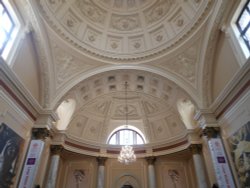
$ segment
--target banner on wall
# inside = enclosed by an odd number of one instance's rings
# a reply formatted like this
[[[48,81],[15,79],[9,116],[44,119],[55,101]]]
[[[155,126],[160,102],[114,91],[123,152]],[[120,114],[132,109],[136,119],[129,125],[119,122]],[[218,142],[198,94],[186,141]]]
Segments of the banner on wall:
[[[30,145],[23,169],[19,185],[19,188],[32,188],[35,180],[37,170],[42,152],[43,151],[44,143],[42,140],[32,140],[30,144]]]
[[[208,142],[210,150],[212,156],[213,164],[215,169],[217,181],[220,188],[235,188],[235,185],[233,179],[225,153],[224,148],[222,142],[220,138],[211,138]]]

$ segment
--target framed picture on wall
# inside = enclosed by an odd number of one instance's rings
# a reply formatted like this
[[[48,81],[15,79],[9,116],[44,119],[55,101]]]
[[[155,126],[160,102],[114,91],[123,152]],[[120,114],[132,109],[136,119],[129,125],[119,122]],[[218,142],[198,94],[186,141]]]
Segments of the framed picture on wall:
[[[231,150],[231,154],[234,164],[237,174],[239,183],[241,188],[250,188],[250,121],[244,125],[229,138],[229,145]]]
[[[22,137],[21,137],[9,127],[5,124],[3,122],[0,126],[0,187],[3,188],[10,188],[14,181],[16,174],[16,173],[18,166],[18,162],[19,156],[23,148],[24,141]]]

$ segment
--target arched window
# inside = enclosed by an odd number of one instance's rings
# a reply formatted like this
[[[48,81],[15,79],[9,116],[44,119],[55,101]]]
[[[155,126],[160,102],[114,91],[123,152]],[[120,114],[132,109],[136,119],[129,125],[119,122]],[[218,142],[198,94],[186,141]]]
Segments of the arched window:
[[[113,131],[109,137],[108,142],[108,144],[115,145],[138,145],[145,144],[145,140],[144,136],[133,128],[133,126],[131,126],[127,128],[120,128],[117,130]]]

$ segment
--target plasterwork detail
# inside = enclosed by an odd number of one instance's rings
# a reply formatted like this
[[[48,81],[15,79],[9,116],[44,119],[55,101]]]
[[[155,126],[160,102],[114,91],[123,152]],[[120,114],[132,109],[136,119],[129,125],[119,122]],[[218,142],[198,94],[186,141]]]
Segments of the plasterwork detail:
[[[83,71],[95,66],[91,66],[85,63],[80,62],[79,60],[72,55],[68,54],[67,52],[62,49],[60,49],[55,43],[53,48],[54,52],[55,63],[56,77],[56,82],[57,88],[75,75],[81,71]]]
[[[131,31],[136,29],[140,27],[140,22],[139,17],[136,13],[135,15],[124,16],[116,15],[112,15],[111,20],[111,27],[114,29],[121,31]]]
[[[84,137],[89,140],[95,141],[99,141],[100,138],[99,137],[101,133],[102,129],[102,123],[100,121],[92,120],[94,119],[89,119],[87,125],[87,129],[85,129],[85,131],[83,135],[83,137]]]
[[[80,114],[78,114],[78,116],[77,114],[69,124],[68,129],[67,127],[67,132],[69,132],[69,134],[76,136],[81,137],[85,129],[87,121],[88,121],[88,118]]]
[[[167,139],[171,137],[169,131],[167,130],[167,126],[168,126],[164,120],[165,119],[159,119],[157,120],[151,121],[151,125],[153,132],[153,136],[155,140],[158,140]]]
[[[80,21],[70,10],[69,12],[67,12],[62,21],[63,23],[66,27],[66,28],[70,30],[71,32],[76,34],[78,31],[81,23],[81,19]]]
[[[51,13],[48,9],[48,3],[46,4],[40,1],[40,5],[41,15],[44,16],[48,23],[55,31],[76,48],[88,54],[103,60],[112,60],[112,62],[119,63],[127,62],[132,63],[141,62],[145,59],[158,57],[158,55],[168,51],[180,44],[203,24],[210,12],[214,1],[201,1],[198,8],[193,7],[192,10],[196,12],[189,17],[185,14],[188,4],[191,4],[192,2],[182,5],[177,2],[172,0],[164,1],[144,1],[136,2],[136,6],[134,7],[128,13],[128,4],[130,7],[130,1],[123,2],[121,8],[115,8],[112,0],[110,1],[101,2],[98,0],[86,0],[80,1],[78,0],[71,4],[64,3],[60,9],[65,11],[57,15],[57,11]],[[69,27],[65,33],[65,27],[61,27],[63,15],[70,11],[75,13],[82,21],[79,28],[75,30],[70,30]],[[115,37],[127,39],[128,38],[136,38],[137,36],[150,37],[153,39],[126,43],[122,43],[122,47],[118,42],[113,42],[108,44],[106,39],[111,36],[113,38]],[[150,26],[146,26],[147,22],[144,13],[152,9],[151,14],[153,14]],[[158,28],[164,28],[160,33],[152,35]],[[80,6],[76,6],[77,2],[81,2],[83,11],[80,13]],[[72,19],[66,23],[70,27],[74,26]],[[166,5],[173,7],[173,11],[169,11],[170,8]],[[89,27],[93,32],[89,35]],[[160,22],[156,21],[159,19],[163,21]],[[86,7],[83,2],[87,2]],[[172,16],[168,16],[169,12]],[[118,52],[114,56],[114,52]],[[131,32],[136,30],[136,33]],[[50,15],[55,14],[54,17]],[[84,14],[90,14],[87,16]]]
[[[73,116],[73,121],[70,122],[69,132],[72,137],[82,139],[80,140],[95,142],[105,142],[110,131],[119,126],[124,124],[126,115],[126,107],[124,97],[124,82],[127,81],[129,86],[128,89],[128,123],[136,122],[140,124],[142,123],[143,131],[146,135],[147,139],[153,142],[160,142],[182,135],[184,129],[178,116],[172,115],[178,113],[174,107],[180,93],[185,96],[183,92],[178,86],[158,75],[142,71],[130,70],[122,70],[118,71],[112,71],[98,74],[83,81],[70,90],[69,94],[65,95],[65,99],[72,94],[76,97],[68,97],[75,99],[77,104],[76,111]],[[96,94],[97,89],[104,92],[100,95]],[[110,86],[115,86],[115,90],[110,90]],[[156,91],[154,95],[152,95],[152,88]],[[166,101],[164,97],[166,95],[169,97]],[[139,85],[142,90],[138,90]]]
[[[47,0],[47,2],[50,6],[48,7],[50,7],[52,11],[56,11],[64,2],[65,4],[65,0]]]
[[[171,8],[175,1],[173,0],[167,0],[163,1],[158,1],[153,7],[149,7],[151,8],[144,11],[145,19],[147,23],[147,24],[151,24],[155,22],[160,20],[162,18],[167,15],[167,14]]]
[[[124,118],[127,113],[128,117],[138,117],[138,115],[137,108],[133,105],[128,104],[126,109],[126,105],[124,104],[125,105],[120,105],[116,107],[114,116],[118,118],[119,116],[119,118],[123,117]]]
[[[89,0],[76,0],[76,4],[75,5],[80,12],[86,17],[92,21],[97,23],[100,24],[104,24],[106,16],[107,16],[107,12],[103,10],[99,7],[94,4],[94,3]]]
[[[147,115],[148,114],[153,114],[158,112],[159,110],[157,104],[146,101],[142,101],[144,109]]]
[[[107,100],[99,100],[88,106],[87,111],[88,111],[96,115],[97,114],[98,114],[103,117],[105,117],[105,116],[108,112],[108,110],[110,106],[110,104],[111,102]]]
[[[200,40],[197,40],[197,41],[183,52],[177,55],[171,59],[163,63],[159,64],[161,68],[168,69],[176,73],[182,77],[190,83],[195,86],[197,79],[196,81],[197,71],[196,71],[198,64],[199,53],[200,49],[199,48]]]

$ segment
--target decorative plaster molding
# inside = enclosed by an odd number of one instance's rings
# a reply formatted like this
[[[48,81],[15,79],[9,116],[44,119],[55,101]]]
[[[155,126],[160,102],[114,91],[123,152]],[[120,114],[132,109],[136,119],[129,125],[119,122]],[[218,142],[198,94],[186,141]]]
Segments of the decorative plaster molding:
[[[105,38],[107,38],[105,33],[103,33],[104,30],[108,30],[108,36],[115,38],[134,37],[140,35],[144,35],[145,32],[140,33],[136,32],[136,36],[129,34],[123,33],[124,28],[129,29],[133,28],[139,24],[131,24],[134,26],[128,26],[133,22],[127,20],[121,27],[119,27],[122,33],[111,33],[108,29],[110,25],[108,20],[105,26],[101,31],[97,26],[92,25],[93,29],[97,31],[96,33],[99,39],[101,40],[90,46],[88,41],[79,41],[78,36],[74,33],[74,37],[67,31],[61,26],[60,20],[56,20],[55,12],[50,10],[49,5],[40,1],[40,10],[42,14],[52,28],[67,41],[75,47],[83,52],[91,55],[103,60],[108,61],[112,60],[118,63],[125,62],[136,62],[144,60],[158,56],[163,53],[172,49],[178,45],[183,42],[192,34],[196,31],[198,27],[203,24],[210,12],[213,5],[213,1],[204,2],[200,5],[198,10],[194,10],[198,13],[192,18],[186,23],[188,17],[183,12],[183,19],[172,19],[165,18],[167,22],[176,22],[172,27],[176,27],[176,37],[174,38],[168,38],[164,46],[162,42],[156,45],[146,44],[147,48],[139,53],[134,54],[134,51],[128,52],[128,47],[123,48],[118,54],[110,53],[108,49],[106,49],[107,45],[102,45],[106,42]],[[155,9],[157,15],[161,15],[164,8],[155,5],[149,9]],[[150,33],[155,32],[159,27],[159,23],[154,29],[143,26],[143,30],[150,34]],[[90,23],[84,22],[84,20],[80,20],[83,22],[81,28],[91,28]],[[96,5],[95,11],[102,7],[96,4]],[[177,11],[183,11],[182,9],[186,9],[184,5],[183,7]],[[163,5],[168,3],[171,1],[164,1]],[[80,35],[81,39],[88,39]],[[177,4],[179,3],[173,3],[177,6],[181,6]],[[125,14],[125,17],[129,16],[129,14]],[[93,4],[92,0],[88,2]],[[144,40],[148,43],[150,40]],[[132,23],[139,23],[138,21],[134,22]],[[133,54],[133,58],[131,58],[131,54]],[[63,4],[59,7],[66,5]],[[134,10],[132,13],[135,14]],[[179,31],[178,27],[181,28]],[[133,16],[133,20],[135,19]],[[154,49],[150,49],[153,47]]]

